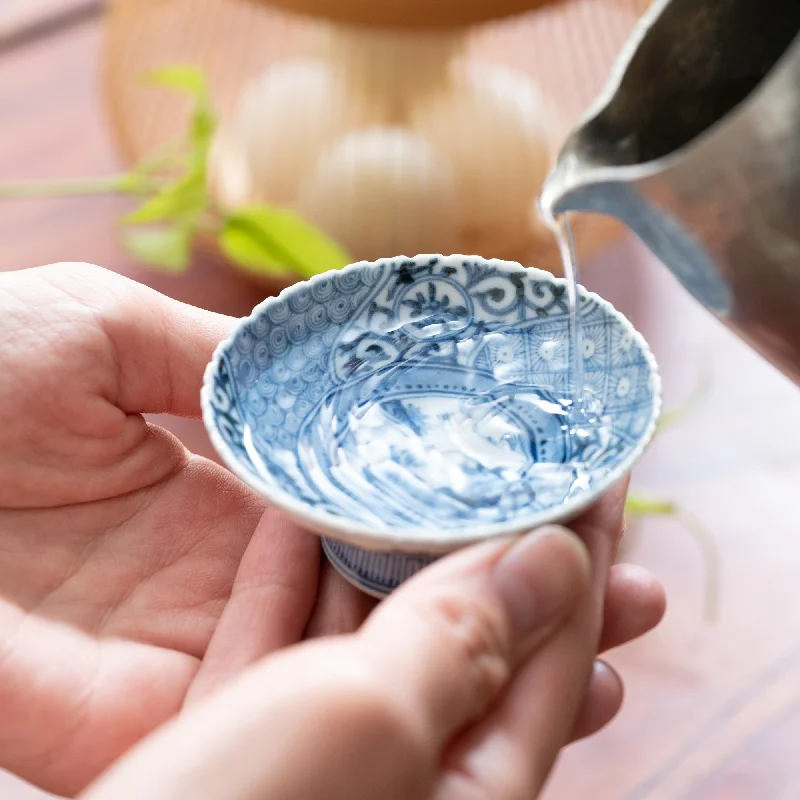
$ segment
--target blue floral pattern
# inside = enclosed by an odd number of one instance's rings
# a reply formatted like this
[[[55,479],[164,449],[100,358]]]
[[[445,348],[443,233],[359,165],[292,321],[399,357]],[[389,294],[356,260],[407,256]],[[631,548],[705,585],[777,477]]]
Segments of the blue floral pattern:
[[[591,492],[594,480],[628,457],[651,428],[658,409],[657,387],[644,342],[596,296],[580,292],[584,379],[593,400],[593,417],[583,422],[583,438],[573,436],[567,404],[573,393],[567,296],[564,282],[518,265],[472,258],[428,256],[358,264],[299,285],[260,305],[221,349],[206,378],[206,421],[243,477],[252,476],[265,491],[326,516],[377,530],[411,529],[462,530],[472,525],[499,524],[563,504],[577,494]],[[395,554],[385,563],[351,546],[329,540],[325,549],[343,573],[373,593],[384,594],[430,558]]]

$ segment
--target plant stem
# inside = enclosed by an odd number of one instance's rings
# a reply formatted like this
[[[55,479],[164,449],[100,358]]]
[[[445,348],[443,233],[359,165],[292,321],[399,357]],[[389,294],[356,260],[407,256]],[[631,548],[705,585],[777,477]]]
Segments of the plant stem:
[[[705,616],[707,621],[714,623],[718,615],[720,572],[721,572],[720,555],[716,542],[705,526],[699,519],[670,503],[630,497],[626,508],[631,533],[637,531],[637,523],[648,517],[671,518],[685,529],[693,538],[700,551],[705,568],[706,576],[704,596],[705,600]]]
[[[51,181],[25,181],[0,183],[0,199],[16,199],[123,194],[141,194],[156,190],[162,185],[160,181],[145,180],[127,173],[92,179],[82,179]]]
[[[689,513],[682,511],[678,511],[677,519],[692,535],[701,552],[701,556],[706,566],[706,580],[705,593],[706,619],[711,622],[716,621],[718,614],[720,571],[721,573],[720,555],[715,541],[701,521]]]

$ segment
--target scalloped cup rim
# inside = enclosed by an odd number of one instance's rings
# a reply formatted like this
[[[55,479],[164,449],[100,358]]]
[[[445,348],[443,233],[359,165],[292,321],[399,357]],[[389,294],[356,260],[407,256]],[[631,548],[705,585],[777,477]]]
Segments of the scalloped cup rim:
[[[205,370],[201,395],[202,418],[212,444],[227,468],[260,496],[314,533],[368,550],[414,554],[439,555],[491,538],[517,535],[544,525],[568,522],[586,510],[629,473],[653,439],[662,406],[662,384],[656,361],[647,342],[626,317],[609,302],[579,285],[578,293],[597,302],[637,343],[648,366],[652,380],[653,407],[649,422],[634,448],[588,492],[558,506],[502,523],[466,526],[458,531],[416,527],[375,530],[361,522],[314,509],[286,492],[265,484],[245,468],[220,435],[214,422],[210,397],[210,387],[224,352],[231,346],[242,329],[272,306],[287,299],[296,292],[332,275],[372,268],[402,260],[434,259],[455,260],[476,259],[508,272],[522,269],[539,279],[566,286],[567,281],[544,270],[501,259],[491,259],[475,255],[420,254],[410,258],[402,255],[370,261],[357,261],[338,270],[331,270],[295,284],[258,304],[249,315],[237,321],[227,338],[220,342]]]

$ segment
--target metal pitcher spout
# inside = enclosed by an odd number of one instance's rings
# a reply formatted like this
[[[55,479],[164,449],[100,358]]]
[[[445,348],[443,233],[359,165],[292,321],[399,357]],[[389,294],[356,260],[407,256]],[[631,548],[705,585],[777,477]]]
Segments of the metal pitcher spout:
[[[540,203],[546,214],[580,211],[614,216],[626,224],[700,302],[725,322],[800,385],[800,3],[796,0],[656,0],[631,37],[599,99],[566,142],[556,166],[543,187]]]

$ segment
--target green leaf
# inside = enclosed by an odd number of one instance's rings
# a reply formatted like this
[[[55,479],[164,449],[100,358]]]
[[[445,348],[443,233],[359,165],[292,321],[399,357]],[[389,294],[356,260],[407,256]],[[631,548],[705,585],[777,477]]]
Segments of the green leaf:
[[[201,102],[194,110],[190,124],[189,141],[192,152],[191,157],[195,166],[201,166],[205,171],[207,164],[207,159],[216,126],[216,119],[210,106]]]
[[[167,221],[189,221],[205,209],[208,200],[205,170],[204,165],[195,165],[185,176],[179,179],[148,200],[136,210],[124,217],[123,222],[130,225]]]
[[[149,265],[159,267],[167,271],[177,273],[184,272],[189,264],[191,248],[191,233],[187,228],[178,226],[160,227],[136,228],[125,231],[123,238],[123,244],[132,255]]]
[[[240,267],[255,274],[291,277],[295,275],[295,271],[278,259],[272,257],[268,248],[266,248],[247,231],[233,225],[226,225],[219,237],[219,244],[225,256]]]
[[[286,275],[294,274],[304,279],[329,270],[342,268],[350,262],[348,254],[325,234],[291,211],[274,207],[260,206],[239,209],[226,218],[218,241],[225,255],[240,266],[257,274]]]
[[[191,65],[176,64],[155,70],[145,75],[145,80],[149,83],[178,91],[191,96],[198,100],[205,101],[208,97],[208,90],[206,80],[201,70]]]

